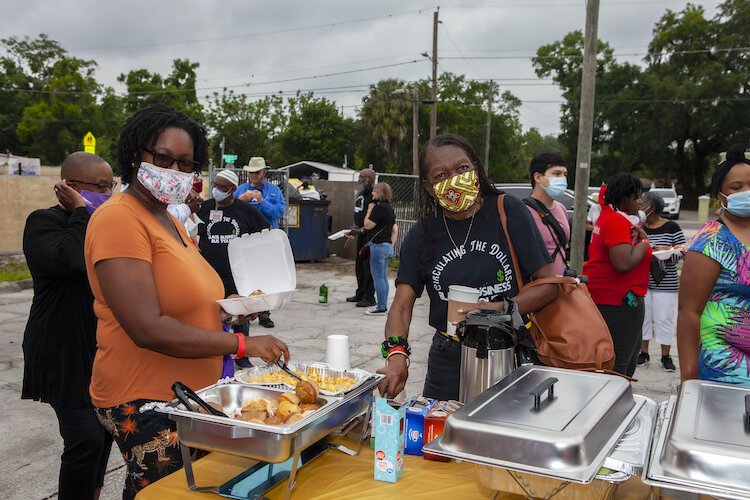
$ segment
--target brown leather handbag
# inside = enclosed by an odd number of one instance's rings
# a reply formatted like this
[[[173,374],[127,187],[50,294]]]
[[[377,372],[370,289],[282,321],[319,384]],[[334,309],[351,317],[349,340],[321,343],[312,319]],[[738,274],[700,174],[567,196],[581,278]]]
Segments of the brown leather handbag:
[[[586,285],[577,278],[566,276],[540,279],[519,287],[521,291],[544,284],[555,284],[560,288],[557,298],[538,311],[528,314],[531,324],[530,332],[540,360],[548,366],[560,368],[605,371],[613,369],[615,358],[613,342],[606,323],[590,295]],[[523,278],[514,248],[507,229],[507,219],[503,204],[504,195],[500,195],[498,202],[498,209],[519,285],[523,285]]]

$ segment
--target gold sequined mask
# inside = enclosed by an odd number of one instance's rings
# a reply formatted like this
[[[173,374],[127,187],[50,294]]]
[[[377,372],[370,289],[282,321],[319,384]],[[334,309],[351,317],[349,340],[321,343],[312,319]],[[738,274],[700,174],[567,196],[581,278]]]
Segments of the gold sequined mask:
[[[444,209],[453,212],[461,212],[467,210],[474,204],[479,193],[479,183],[476,171],[471,171],[462,173],[436,183],[433,186],[438,201]]]

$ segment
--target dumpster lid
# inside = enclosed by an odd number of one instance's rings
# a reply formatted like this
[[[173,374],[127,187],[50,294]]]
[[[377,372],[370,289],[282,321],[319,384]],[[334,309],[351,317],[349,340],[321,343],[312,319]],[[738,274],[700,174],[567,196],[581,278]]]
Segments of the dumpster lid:
[[[296,290],[296,270],[291,247],[285,231],[278,229],[270,229],[259,233],[245,234],[230,241],[228,245],[228,254],[231,270],[238,293],[246,297],[256,290],[260,290],[266,294]]]

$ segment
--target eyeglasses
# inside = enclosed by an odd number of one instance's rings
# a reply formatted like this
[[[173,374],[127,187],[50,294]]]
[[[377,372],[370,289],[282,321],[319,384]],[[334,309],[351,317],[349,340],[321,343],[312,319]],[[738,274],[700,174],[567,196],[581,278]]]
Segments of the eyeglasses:
[[[169,168],[176,163],[181,170],[187,170],[192,171],[201,164],[199,162],[191,160],[179,160],[165,154],[155,152],[149,149],[143,148],[144,151],[152,155],[153,159],[153,164],[161,168]]]
[[[108,191],[112,191],[118,182],[114,181],[111,183],[94,183],[83,181],[68,179],[67,182],[69,183],[84,184],[94,186],[101,192]]]

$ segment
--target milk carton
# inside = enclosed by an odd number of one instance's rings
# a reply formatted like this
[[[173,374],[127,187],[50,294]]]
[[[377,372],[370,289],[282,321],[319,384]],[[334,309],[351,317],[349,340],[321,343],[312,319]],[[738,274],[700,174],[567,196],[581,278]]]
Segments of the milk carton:
[[[405,414],[405,406],[398,409],[391,407],[385,398],[375,398],[375,411],[373,424],[374,442],[374,480],[395,483],[403,474]]]
[[[435,402],[432,398],[416,397],[409,401],[406,405],[405,417],[406,421],[405,434],[405,453],[410,455],[423,456],[422,447],[424,444],[424,436],[425,426],[424,417]]]

